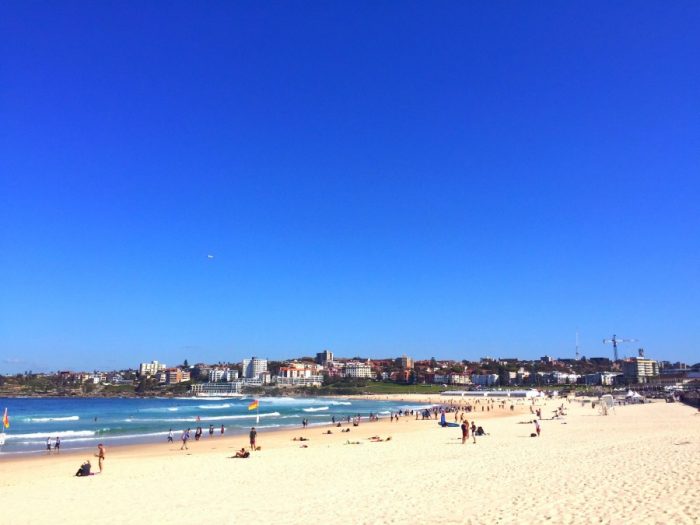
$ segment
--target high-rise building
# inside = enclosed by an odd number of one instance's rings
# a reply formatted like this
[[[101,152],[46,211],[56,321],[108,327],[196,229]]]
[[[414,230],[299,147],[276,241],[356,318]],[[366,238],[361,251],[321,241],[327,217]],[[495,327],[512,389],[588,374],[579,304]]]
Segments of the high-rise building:
[[[332,362],[334,357],[332,352],[327,350],[324,350],[324,351],[316,354],[316,362],[321,365],[325,366],[328,362]]]
[[[259,358],[253,356],[251,359],[244,359],[242,363],[243,377],[248,379],[259,378],[261,374],[268,371],[267,366],[268,362],[267,359],[263,359]]]
[[[622,371],[626,380],[633,383],[646,383],[651,378],[659,375],[659,369],[657,361],[640,357],[632,357],[622,363]]]

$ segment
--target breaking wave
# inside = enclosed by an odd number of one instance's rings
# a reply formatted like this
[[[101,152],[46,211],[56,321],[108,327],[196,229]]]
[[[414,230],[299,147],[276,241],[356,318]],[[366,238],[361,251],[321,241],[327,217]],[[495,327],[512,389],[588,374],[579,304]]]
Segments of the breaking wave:
[[[126,422],[161,422],[165,423],[170,422],[186,422],[194,424],[198,422],[195,417],[191,417],[187,418],[167,418],[163,419],[151,418],[130,418],[123,420]],[[258,414],[252,413],[248,414],[240,415],[214,416],[208,416],[200,417],[199,422],[231,420],[246,419],[256,418]],[[269,417],[280,416],[280,412],[272,412],[268,413],[260,413],[258,417]]]
[[[65,431],[41,432],[22,434],[6,434],[6,440],[29,439],[33,439],[40,438],[44,441],[49,436],[52,440],[56,437],[66,438],[92,436],[95,436],[96,432],[87,430],[83,431],[78,431],[69,430]]]
[[[48,417],[28,418],[23,419],[28,422],[40,422],[63,421],[76,421],[80,419],[80,417],[76,415],[75,416],[57,417]]]

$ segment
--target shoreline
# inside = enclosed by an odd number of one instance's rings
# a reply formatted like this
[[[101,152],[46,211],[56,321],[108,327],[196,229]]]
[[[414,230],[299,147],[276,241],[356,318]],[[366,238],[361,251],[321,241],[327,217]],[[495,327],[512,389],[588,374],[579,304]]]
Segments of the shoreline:
[[[348,437],[355,432],[364,436],[365,430],[370,427],[383,431],[385,424],[389,425],[388,430],[398,430],[405,429],[401,425],[416,416],[402,416],[398,422],[390,423],[386,415],[380,417],[379,421],[368,421],[364,413],[359,427],[354,427],[345,421],[341,422],[341,426],[336,433],[333,422],[311,423],[306,430],[299,426],[278,427],[258,430],[259,441],[264,437],[269,437],[276,446],[285,439],[312,433],[316,428],[319,432],[330,429],[336,434],[342,429],[351,428],[351,432],[340,434]],[[173,431],[173,444],[167,443],[165,434],[161,442],[117,443],[110,444],[110,440],[103,440],[110,455],[123,455],[127,456],[140,455],[161,456],[179,452],[181,431]],[[360,400],[401,402],[429,406],[460,406],[467,403],[461,398],[449,398],[426,394],[385,394],[380,396],[372,395],[320,396],[319,398],[338,400]],[[50,461],[54,458],[90,458],[96,449],[95,445],[86,447],[64,448],[58,453],[41,450],[0,454],[0,465],[15,462],[35,461],[39,462]],[[223,446],[230,449],[230,444],[234,442],[238,444],[242,443],[247,449],[249,428],[244,429],[228,430],[222,437],[217,426],[213,436],[209,437],[208,432],[204,432],[199,442],[194,440],[194,430],[197,426],[195,421],[192,425],[192,436],[188,443],[191,450],[210,444],[214,450]],[[467,419],[491,419],[515,415],[507,410],[495,410],[491,412],[475,411],[467,414]],[[525,413],[523,409],[530,406],[521,402],[518,406],[517,414]],[[448,414],[447,421],[452,422],[450,418],[452,414]],[[432,419],[435,424],[439,421]],[[101,441],[95,437],[96,442]]]

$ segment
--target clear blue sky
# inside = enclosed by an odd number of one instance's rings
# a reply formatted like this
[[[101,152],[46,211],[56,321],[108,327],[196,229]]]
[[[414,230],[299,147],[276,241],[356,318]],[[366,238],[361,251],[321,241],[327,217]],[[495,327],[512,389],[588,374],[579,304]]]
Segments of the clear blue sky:
[[[700,3],[693,1],[664,2],[60,2],[2,1],[0,64],[0,371],[127,367],[154,358],[166,362],[236,360],[254,354],[275,359],[330,349],[341,355],[477,358],[481,356],[573,357],[576,329],[580,331],[582,355],[612,355],[601,339],[616,334],[641,340],[620,352],[631,356],[641,344],[652,358],[700,362]]]

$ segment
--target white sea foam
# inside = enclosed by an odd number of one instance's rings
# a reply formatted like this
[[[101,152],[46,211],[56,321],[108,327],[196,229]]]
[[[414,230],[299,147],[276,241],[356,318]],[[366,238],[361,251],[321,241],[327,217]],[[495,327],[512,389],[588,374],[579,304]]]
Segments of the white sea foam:
[[[179,408],[177,407],[155,407],[153,408],[146,408],[138,410],[139,413],[146,412],[175,412],[179,410]]]
[[[24,421],[29,422],[34,422],[38,423],[42,422],[63,421],[76,421],[80,419],[80,417],[76,415],[75,416],[55,417],[47,417],[29,418],[25,418]]]
[[[272,405],[280,405],[297,404],[302,403],[306,400],[303,400],[291,397],[264,397],[260,398],[255,398],[261,403]]]
[[[187,422],[193,424],[197,422],[195,417],[191,417],[187,418],[165,418],[161,419],[155,418],[130,418],[123,420],[126,422],[160,422],[164,423],[173,422]],[[257,413],[249,413],[251,414],[219,416],[201,416],[199,422],[230,420],[257,418]],[[280,416],[280,412],[272,412],[268,413],[260,413],[258,417],[269,417]]]
[[[87,436],[94,436],[95,432],[90,430],[80,431],[67,430],[66,431],[41,432],[21,434],[7,434],[5,439],[10,440],[25,439],[42,438],[43,442],[49,436],[52,440],[56,437],[67,438]]]
[[[301,409],[305,412],[310,412],[325,411],[329,409],[329,407],[327,406],[324,406],[320,407],[313,407]]]
[[[120,440],[137,439],[145,437],[162,436],[168,435],[169,431],[162,431],[160,432],[156,432],[137,434],[127,434],[117,435],[99,436],[95,435],[89,436],[78,436],[74,437],[70,436],[62,437],[62,441],[65,443],[84,442],[89,441],[100,441]],[[29,441],[20,441],[19,444],[41,444],[45,443],[45,440],[33,440]],[[173,430],[174,434],[182,432],[180,430]]]
[[[345,405],[352,405],[352,403],[347,401],[330,401],[329,404],[332,405],[336,406]]]
[[[225,404],[213,405],[200,405],[196,408],[203,409],[221,409],[230,408],[232,405],[229,403],[223,403]]]

